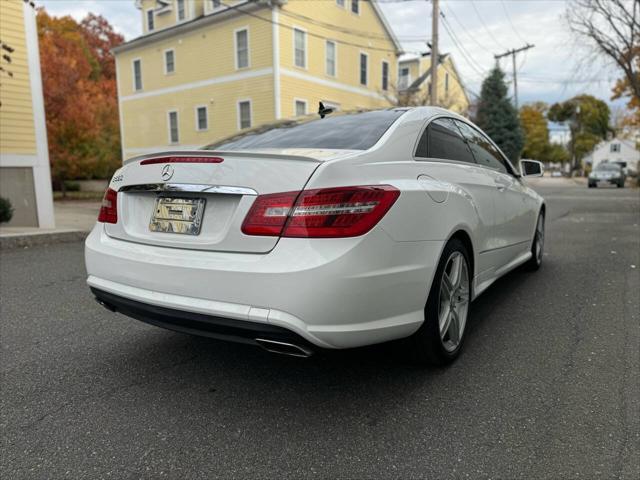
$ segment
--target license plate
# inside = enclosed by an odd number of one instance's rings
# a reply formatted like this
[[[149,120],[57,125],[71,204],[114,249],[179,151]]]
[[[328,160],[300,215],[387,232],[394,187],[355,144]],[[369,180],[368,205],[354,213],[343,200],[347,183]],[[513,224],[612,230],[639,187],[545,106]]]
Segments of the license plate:
[[[170,233],[190,235],[197,235],[200,233],[202,218],[206,200],[201,198],[186,198],[158,197],[155,202],[154,209],[149,226],[150,230],[156,232]]]

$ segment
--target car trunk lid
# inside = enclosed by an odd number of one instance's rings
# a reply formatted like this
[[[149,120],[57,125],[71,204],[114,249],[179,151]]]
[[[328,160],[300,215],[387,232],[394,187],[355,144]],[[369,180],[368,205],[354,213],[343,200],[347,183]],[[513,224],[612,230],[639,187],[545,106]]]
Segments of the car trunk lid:
[[[303,189],[309,178],[321,163],[349,153],[349,151],[300,149],[271,149],[267,151],[180,151],[141,156],[128,160],[112,180],[110,187],[118,191],[118,221],[114,224],[105,224],[106,233],[112,237],[124,240],[161,246],[216,251],[262,253],[270,251],[277,244],[278,237],[245,236],[241,230],[242,223],[257,195]],[[192,233],[175,233],[161,230],[168,225],[168,229],[188,230]]]

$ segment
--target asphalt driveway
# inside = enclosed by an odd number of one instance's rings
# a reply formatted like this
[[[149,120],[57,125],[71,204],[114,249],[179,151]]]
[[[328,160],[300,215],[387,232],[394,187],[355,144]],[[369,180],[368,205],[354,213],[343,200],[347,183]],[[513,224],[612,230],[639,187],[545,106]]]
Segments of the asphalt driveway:
[[[474,303],[468,339],[461,359],[447,370],[421,369],[406,363],[395,344],[302,359],[272,355],[258,349],[164,331],[109,312],[94,302],[86,285],[82,244],[72,243],[0,253],[1,477],[5,479],[42,478],[383,477],[474,478],[640,478],[640,199],[638,190],[597,189],[546,181],[537,187],[548,199],[546,262],[538,273],[515,271],[495,284]]]

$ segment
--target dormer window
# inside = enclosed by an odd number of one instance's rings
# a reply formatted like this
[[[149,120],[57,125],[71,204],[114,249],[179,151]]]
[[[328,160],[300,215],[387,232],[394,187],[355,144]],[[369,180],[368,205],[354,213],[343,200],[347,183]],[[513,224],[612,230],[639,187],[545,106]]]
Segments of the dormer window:
[[[147,31],[151,32],[152,31],[153,31],[155,27],[154,22],[155,18],[154,17],[154,12],[151,8],[150,10],[147,10]]]
[[[176,0],[177,2],[177,19],[178,21],[182,21],[186,19],[186,11],[185,0]]]

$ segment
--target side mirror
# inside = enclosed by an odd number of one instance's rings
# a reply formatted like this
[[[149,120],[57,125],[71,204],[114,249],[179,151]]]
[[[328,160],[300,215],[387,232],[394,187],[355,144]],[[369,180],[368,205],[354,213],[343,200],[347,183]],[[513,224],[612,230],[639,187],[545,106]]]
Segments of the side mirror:
[[[543,164],[541,162],[534,160],[520,160],[520,165],[521,175],[524,177],[539,177],[543,176],[544,168]]]

